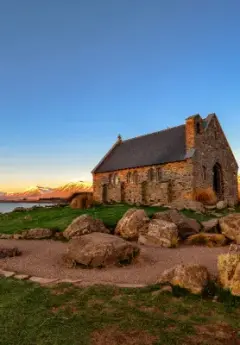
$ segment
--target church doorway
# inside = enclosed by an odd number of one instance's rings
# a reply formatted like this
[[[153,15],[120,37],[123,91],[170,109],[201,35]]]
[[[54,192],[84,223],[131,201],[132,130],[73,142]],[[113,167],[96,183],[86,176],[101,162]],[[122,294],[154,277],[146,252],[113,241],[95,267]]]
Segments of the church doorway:
[[[213,168],[213,188],[219,200],[223,198],[223,182],[222,169],[220,164],[218,163],[216,163]]]

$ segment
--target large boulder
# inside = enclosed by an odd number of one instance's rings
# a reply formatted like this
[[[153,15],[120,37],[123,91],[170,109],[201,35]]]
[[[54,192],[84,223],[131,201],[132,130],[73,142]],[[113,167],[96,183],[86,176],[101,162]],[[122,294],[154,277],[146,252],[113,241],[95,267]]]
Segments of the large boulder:
[[[46,228],[34,228],[32,229],[26,230],[19,234],[20,237],[18,238],[25,239],[47,239],[53,237],[55,233],[55,230]]]
[[[153,219],[159,219],[174,223],[177,226],[179,235],[182,239],[185,239],[191,235],[195,234],[199,232],[201,228],[200,224],[194,219],[186,217],[186,216],[180,213],[176,210],[167,210],[169,211],[155,213],[153,216]]]
[[[185,209],[201,213],[205,213],[205,209],[203,204],[201,202],[187,199],[180,199],[172,202],[167,206],[172,209],[183,210]]]
[[[203,232],[210,233],[218,233],[219,221],[219,219],[215,218],[211,219],[210,220],[201,222],[201,224],[203,228]]]
[[[155,245],[163,247],[173,247],[177,245],[178,239],[178,231],[177,226],[173,223],[164,220],[154,219],[152,220],[151,220],[148,226],[148,230],[147,233],[139,236],[139,243],[142,244]]]
[[[238,253],[233,253],[223,254],[219,256],[218,257],[218,266],[219,280],[223,288],[226,289],[230,290],[233,295],[240,296],[240,253],[236,252]]]
[[[109,231],[105,226],[102,220],[98,219],[94,219],[92,216],[85,214],[80,216],[73,220],[73,221],[66,229],[63,233],[63,236],[68,239],[75,237],[77,237],[95,232],[105,233],[109,233]]]
[[[115,234],[119,235],[123,238],[129,240],[134,240],[138,239],[140,230],[141,228],[141,231],[146,232],[146,230],[144,231],[145,228],[149,221],[149,219],[145,211],[142,209],[130,208],[118,222],[115,230]]]
[[[156,283],[166,283],[170,284],[174,286],[179,286],[188,290],[194,294],[201,294],[203,291],[209,280],[209,274],[207,268],[203,266],[199,265],[185,265],[187,266],[181,264],[174,267],[170,269],[164,271],[162,275]]]
[[[104,267],[110,265],[128,264],[132,262],[133,258],[139,254],[139,248],[131,243],[119,237],[113,235],[101,233],[92,233],[87,235],[76,238],[71,239],[68,244],[68,247],[65,259],[67,258],[70,262],[88,267]]]
[[[232,213],[234,214],[230,214],[220,219],[219,222],[220,227],[222,234],[223,234],[228,238],[238,244],[240,244],[240,214],[238,213]]]
[[[205,245],[209,247],[218,247],[226,245],[227,241],[226,237],[222,234],[204,233],[198,233],[200,234],[196,234],[189,237],[188,238],[186,241],[187,244],[196,245]]]

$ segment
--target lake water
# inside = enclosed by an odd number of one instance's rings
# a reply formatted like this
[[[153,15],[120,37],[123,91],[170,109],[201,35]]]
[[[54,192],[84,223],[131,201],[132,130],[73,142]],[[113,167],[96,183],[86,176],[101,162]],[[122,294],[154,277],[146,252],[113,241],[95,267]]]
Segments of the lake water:
[[[16,207],[20,207],[29,208],[35,206],[42,206],[53,205],[55,204],[47,203],[27,203],[21,202],[23,203],[13,202],[9,202],[7,203],[0,203],[0,213],[4,213],[13,211]]]

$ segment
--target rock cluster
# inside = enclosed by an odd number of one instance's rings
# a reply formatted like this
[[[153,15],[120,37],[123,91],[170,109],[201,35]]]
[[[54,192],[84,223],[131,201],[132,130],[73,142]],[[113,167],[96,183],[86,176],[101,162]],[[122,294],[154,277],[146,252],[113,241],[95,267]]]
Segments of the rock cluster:
[[[176,210],[168,210],[170,211],[163,212],[159,212],[155,214],[154,213],[153,219],[160,219],[168,221],[173,223],[177,226],[178,230],[179,236],[181,239],[185,239],[191,235],[195,234],[199,232],[201,227],[199,223],[194,219],[189,218],[182,214]]]

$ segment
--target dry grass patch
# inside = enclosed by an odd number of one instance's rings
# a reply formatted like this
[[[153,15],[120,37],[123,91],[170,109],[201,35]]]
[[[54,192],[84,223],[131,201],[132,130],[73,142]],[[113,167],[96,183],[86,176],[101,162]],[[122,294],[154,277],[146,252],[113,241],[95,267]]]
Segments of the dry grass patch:
[[[138,308],[140,309],[139,310],[144,312],[151,313],[156,313],[160,312],[159,308],[156,307],[142,306]]]
[[[194,197],[196,201],[202,202],[203,204],[208,205],[215,205],[217,202],[217,197],[215,193],[212,188],[200,188],[196,189]]]
[[[71,286],[67,287],[58,287],[54,286],[50,291],[52,295],[63,295],[67,293],[71,292],[75,289]]]
[[[221,234],[203,233],[199,233],[189,237],[185,242],[186,244],[193,245],[205,245],[209,247],[219,247],[223,246],[227,244],[227,240],[225,236]]]
[[[92,333],[91,340],[91,345],[104,345],[108,344],[115,345],[154,345],[156,342],[157,338],[146,331],[140,330],[123,331],[115,327],[106,327],[106,328],[99,330],[97,330]]]
[[[77,314],[79,312],[78,308],[77,308],[71,304],[67,305],[63,304],[65,305],[62,305],[57,307],[53,307],[51,308],[51,312],[55,314],[60,312],[63,311],[61,312],[66,312],[72,314]]]
[[[211,344],[218,345],[240,345],[240,339],[238,336],[237,331],[233,329],[230,325],[223,323],[218,323],[216,324],[200,325],[196,325],[194,326],[196,333],[196,334],[187,338],[186,337],[186,342],[184,342],[184,344],[195,345]]]
[[[93,307],[98,306],[102,306],[105,302],[104,300],[100,299],[95,299],[93,300],[89,300],[88,303],[88,307],[92,308]]]

